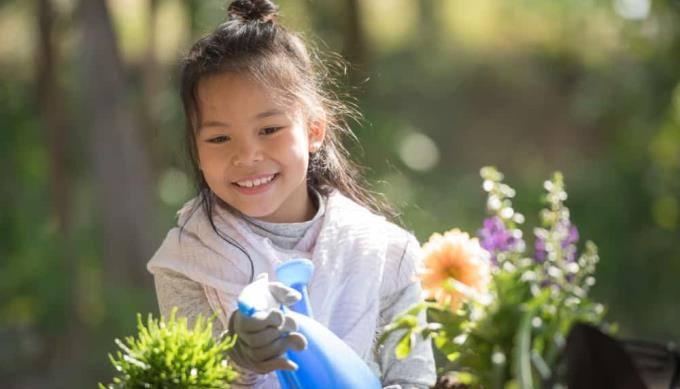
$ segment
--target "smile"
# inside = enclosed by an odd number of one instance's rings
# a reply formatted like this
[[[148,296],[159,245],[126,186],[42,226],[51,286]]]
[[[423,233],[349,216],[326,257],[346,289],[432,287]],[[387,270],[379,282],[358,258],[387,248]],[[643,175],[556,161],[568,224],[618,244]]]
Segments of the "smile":
[[[244,188],[251,188],[258,187],[262,185],[264,185],[270,182],[276,177],[278,173],[271,175],[257,178],[253,180],[248,180],[238,181],[234,183],[237,186]]]

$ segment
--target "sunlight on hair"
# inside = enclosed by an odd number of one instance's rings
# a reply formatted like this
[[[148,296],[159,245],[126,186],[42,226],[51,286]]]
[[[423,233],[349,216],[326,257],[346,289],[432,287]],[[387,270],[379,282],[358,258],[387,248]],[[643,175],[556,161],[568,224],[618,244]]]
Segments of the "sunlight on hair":
[[[191,182],[184,172],[175,168],[169,168],[163,172],[159,180],[158,187],[158,194],[163,203],[173,206],[180,205],[189,198],[191,191]]]
[[[422,172],[430,171],[436,166],[439,161],[439,149],[432,139],[428,136],[422,133],[417,132],[413,132],[408,134],[400,141],[398,150],[401,158],[405,165],[415,171]]]
[[[625,19],[634,20],[642,20],[646,19],[649,14],[651,7],[651,0],[613,0],[613,5],[615,10],[618,15]]]

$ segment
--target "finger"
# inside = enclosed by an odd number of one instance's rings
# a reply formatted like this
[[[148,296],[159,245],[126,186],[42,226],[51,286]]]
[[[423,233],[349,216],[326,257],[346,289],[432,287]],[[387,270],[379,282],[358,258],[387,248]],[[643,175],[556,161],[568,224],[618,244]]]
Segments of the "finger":
[[[307,341],[304,335],[296,332],[284,337],[279,338],[264,346],[260,347],[253,347],[247,348],[246,352],[249,354],[250,359],[256,362],[259,362],[271,359],[282,355],[290,349],[297,351],[303,351],[307,346]]]
[[[248,347],[257,348],[265,346],[271,343],[277,339],[286,336],[287,334],[276,328],[272,327],[269,327],[259,332],[253,333],[244,333],[240,338]]]
[[[287,370],[292,371],[298,369],[298,365],[294,362],[288,359],[280,357],[281,358],[274,358],[257,364],[257,367],[260,373],[265,373],[270,372],[276,370]]]
[[[235,330],[242,335],[249,333],[254,333],[259,332],[268,327],[280,328],[284,321],[284,315],[279,309],[272,309],[274,310],[257,312],[251,317],[239,314],[235,320]]]
[[[281,356],[285,353],[289,345],[289,344],[286,340],[287,337],[283,337],[275,340],[262,347],[252,347],[247,350],[251,359],[257,363]]]
[[[298,330],[298,326],[297,322],[292,316],[285,314],[284,313],[283,323],[279,326],[279,330],[283,332],[293,332]]]
[[[287,306],[294,304],[302,298],[301,294],[296,290],[285,285],[279,282],[269,282],[269,289],[271,293],[278,302]]]
[[[306,337],[302,334],[297,332],[292,332],[284,339],[287,344],[287,348],[292,349],[296,351],[301,351],[307,348],[307,341]]]

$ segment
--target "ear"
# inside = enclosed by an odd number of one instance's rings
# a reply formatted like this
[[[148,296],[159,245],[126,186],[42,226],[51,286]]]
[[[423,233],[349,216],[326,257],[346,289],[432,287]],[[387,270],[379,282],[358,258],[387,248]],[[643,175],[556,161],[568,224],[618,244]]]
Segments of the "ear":
[[[308,129],[308,147],[310,153],[314,153],[320,149],[325,138],[326,130],[326,119],[325,115],[320,115],[309,122]]]

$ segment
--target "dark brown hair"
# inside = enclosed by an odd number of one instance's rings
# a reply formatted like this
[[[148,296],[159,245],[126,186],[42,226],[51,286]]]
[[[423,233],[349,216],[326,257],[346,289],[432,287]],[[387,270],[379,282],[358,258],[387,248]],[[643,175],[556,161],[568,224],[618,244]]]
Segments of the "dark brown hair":
[[[359,117],[353,105],[343,102],[331,90],[333,79],[317,55],[312,55],[299,35],[288,30],[277,22],[278,7],[269,0],[236,0],[230,4],[227,11],[229,18],[212,32],[195,43],[190,49],[183,62],[181,78],[181,94],[186,120],[186,144],[196,179],[200,201],[213,225],[212,212],[215,203],[221,204],[220,200],[211,192],[199,168],[196,144],[196,134],[200,111],[196,95],[199,81],[207,77],[227,72],[242,74],[277,90],[279,97],[300,104],[307,118],[324,118],[326,122],[326,136],[319,150],[311,154],[307,175],[308,186],[325,196],[335,189],[372,211],[392,218],[394,214],[389,206],[366,188],[361,181],[358,167],[351,161],[342,141],[343,135],[355,139],[348,122]]]

